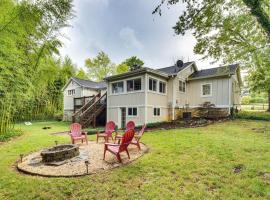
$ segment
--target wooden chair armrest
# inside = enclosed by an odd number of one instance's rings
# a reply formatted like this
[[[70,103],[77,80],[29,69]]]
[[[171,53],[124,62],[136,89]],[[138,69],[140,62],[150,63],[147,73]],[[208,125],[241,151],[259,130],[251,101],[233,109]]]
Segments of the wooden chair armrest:
[[[119,146],[119,144],[109,143],[103,143],[107,146]]]
[[[87,131],[83,131],[82,134],[83,135],[87,135]]]

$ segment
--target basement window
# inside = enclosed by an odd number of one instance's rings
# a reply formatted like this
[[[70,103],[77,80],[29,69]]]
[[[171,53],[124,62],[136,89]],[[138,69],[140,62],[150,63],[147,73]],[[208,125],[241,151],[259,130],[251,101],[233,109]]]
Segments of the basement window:
[[[160,108],[154,108],[154,116],[160,116]]]
[[[128,108],[128,116],[137,116],[137,108],[135,107],[132,107]]]

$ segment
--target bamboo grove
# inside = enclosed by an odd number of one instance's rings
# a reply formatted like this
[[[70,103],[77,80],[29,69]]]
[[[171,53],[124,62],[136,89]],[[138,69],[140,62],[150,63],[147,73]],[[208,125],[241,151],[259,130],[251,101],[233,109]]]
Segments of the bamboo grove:
[[[68,21],[73,17],[72,0],[49,0],[45,1],[41,0],[25,1],[1,0],[0,3],[0,134],[6,134],[9,130],[13,128],[14,122],[27,120],[38,119],[55,116],[62,111],[62,94],[61,89],[69,77],[75,74],[76,69],[69,58],[61,59],[57,56],[60,53],[58,51],[61,46],[61,29],[68,26]]]

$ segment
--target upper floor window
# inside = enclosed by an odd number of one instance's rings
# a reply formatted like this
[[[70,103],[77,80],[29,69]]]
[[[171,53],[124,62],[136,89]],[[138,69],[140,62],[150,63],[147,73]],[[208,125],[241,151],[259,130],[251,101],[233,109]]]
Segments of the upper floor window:
[[[127,83],[127,92],[137,91],[141,90],[141,78],[137,78],[139,79],[128,80]]]
[[[212,84],[208,83],[206,84],[202,84],[201,92],[202,96],[206,96],[205,97],[213,95],[212,94]]]
[[[157,80],[150,78],[149,79],[149,90],[152,91],[157,91]]]
[[[162,93],[166,93],[166,83],[165,82],[161,82],[160,80],[159,85],[159,92]]]
[[[135,107],[129,107],[128,110],[128,116],[137,116],[137,108]]]
[[[179,91],[182,92],[186,92],[186,83],[183,81],[179,81]]]
[[[118,82],[112,83],[112,93],[115,94],[119,93],[123,93],[124,89],[124,84],[121,80],[121,82]]]
[[[70,89],[72,90],[68,90],[68,96],[76,95],[75,94],[75,89]]]

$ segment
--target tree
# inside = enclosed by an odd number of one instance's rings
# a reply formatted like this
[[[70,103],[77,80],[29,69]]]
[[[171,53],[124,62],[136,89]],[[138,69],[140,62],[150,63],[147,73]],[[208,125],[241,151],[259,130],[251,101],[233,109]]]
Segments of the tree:
[[[0,3],[0,56],[0,91],[1,95],[0,100],[0,134],[5,134],[11,128],[15,120],[23,120],[31,116],[27,114],[46,113],[51,107],[54,112],[54,103],[48,99],[53,99],[53,95],[48,94],[48,88],[52,88],[53,84],[57,85],[54,78],[58,76],[58,71],[55,65],[51,65],[52,56],[58,53],[58,49],[61,45],[60,39],[61,34],[60,30],[68,25],[67,21],[72,18],[72,0],[28,1],[25,0],[21,1],[5,0]],[[41,108],[46,110],[41,111],[40,102],[47,104]]]
[[[106,54],[102,51],[98,53],[98,54],[95,58],[91,59],[91,58],[86,59],[85,64],[85,65],[88,69],[88,77],[92,80],[98,81],[102,81],[105,77],[115,74],[115,65],[112,63],[107,54]]]
[[[129,58],[124,61],[123,64],[127,64],[125,65],[129,66],[130,71],[140,68],[144,65],[144,62],[135,56],[133,56]]]
[[[183,3],[185,10],[173,28],[176,34],[184,35],[187,32],[191,32],[197,41],[197,42],[194,48],[194,53],[203,55],[203,58],[211,58],[217,61],[221,61],[225,64],[236,63],[241,63],[241,65],[249,69],[252,76],[261,78],[250,78],[250,85],[255,85],[260,82],[261,87],[250,87],[254,90],[261,91],[267,91],[269,94],[269,104],[270,102],[270,85],[266,74],[264,75],[262,71],[270,71],[270,60],[268,59],[270,51],[269,44],[270,35],[269,32],[270,23],[269,16],[269,1],[265,0],[219,0],[215,1],[209,0],[200,1],[190,0],[185,0]],[[162,0],[153,12],[162,15],[161,8],[164,3],[171,5],[179,3],[179,0]]]
[[[129,66],[127,64],[123,63],[122,63],[116,66],[116,74],[119,74],[124,73],[129,71]]]
[[[86,72],[81,68],[80,68],[75,77],[82,79],[88,79]]]

